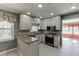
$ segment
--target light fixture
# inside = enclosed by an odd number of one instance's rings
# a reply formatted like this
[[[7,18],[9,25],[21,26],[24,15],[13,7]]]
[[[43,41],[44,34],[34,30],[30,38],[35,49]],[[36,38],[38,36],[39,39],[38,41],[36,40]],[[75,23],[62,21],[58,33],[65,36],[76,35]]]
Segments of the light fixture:
[[[73,6],[69,9],[75,9],[77,7]]]
[[[54,13],[50,13],[50,15],[54,15]]]
[[[42,4],[39,4],[38,7],[41,8],[42,8]]]
[[[40,18],[43,18],[41,15]]]
[[[26,13],[29,15],[32,13],[28,12]]]

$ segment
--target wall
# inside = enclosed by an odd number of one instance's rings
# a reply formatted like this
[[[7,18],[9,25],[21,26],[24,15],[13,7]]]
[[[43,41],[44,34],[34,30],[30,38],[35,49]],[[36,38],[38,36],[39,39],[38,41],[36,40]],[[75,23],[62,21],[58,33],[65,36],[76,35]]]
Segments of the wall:
[[[57,16],[52,18],[46,19],[44,19],[40,22],[42,22],[41,25],[41,29],[45,29],[46,31],[46,27],[49,26],[54,26],[55,25],[57,30],[61,30],[61,17],[59,16]]]
[[[79,18],[79,13],[73,13],[75,14],[71,14],[62,16],[62,20],[65,20],[63,19],[67,20],[68,19]]]
[[[18,45],[15,44],[17,43],[16,40],[10,40],[12,41],[0,42],[0,52],[10,49],[14,48]]]

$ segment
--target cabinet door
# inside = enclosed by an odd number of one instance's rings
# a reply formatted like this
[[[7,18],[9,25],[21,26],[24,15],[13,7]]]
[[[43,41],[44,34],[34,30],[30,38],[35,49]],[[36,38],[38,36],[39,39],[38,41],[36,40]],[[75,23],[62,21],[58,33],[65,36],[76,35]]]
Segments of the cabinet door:
[[[42,20],[41,23],[41,29],[46,30],[47,29],[48,21],[46,20]]]
[[[39,42],[45,42],[45,34],[39,34],[34,37],[38,38]]]
[[[58,48],[60,47],[60,38],[61,40],[60,36],[56,35],[54,37],[54,46]]]
[[[39,34],[34,36],[37,38],[38,38],[40,44],[41,41],[42,43],[41,36],[41,35]]]
[[[30,17],[26,15],[20,15],[20,30],[31,30],[32,26],[32,21],[31,17]]]
[[[28,56],[29,55],[28,50],[29,52],[28,48],[29,48],[27,44],[23,43],[20,39],[17,39],[17,45],[19,50],[23,56]]]
[[[22,41],[18,39],[18,42],[17,40],[18,43],[17,42],[18,47],[18,48],[23,56],[35,56],[39,55],[39,45],[37,40],[37,42],[33,42],[29,44],[27,44]]]
[[[45,42],[45,34],[41,34],[42,43],[43,42]]]

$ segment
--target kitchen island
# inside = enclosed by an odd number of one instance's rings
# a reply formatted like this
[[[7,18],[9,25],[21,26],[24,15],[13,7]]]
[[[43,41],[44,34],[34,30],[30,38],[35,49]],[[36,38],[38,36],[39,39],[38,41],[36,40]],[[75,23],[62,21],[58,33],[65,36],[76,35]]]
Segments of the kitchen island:
[[[61,32],[59,30],[59,32],[45,31],[32,32],[28,31],[21,31],[17,36],[18,40],[17,38],[17,43],[18,49],[23,56],[38,56],[39,54],[39,44],[42,43],[40,42],[45,43],[45,35],[49,34],[53,34],[51,35],[55,34],[55,41],[54,39],[55,43],[55,47],[56,46],[60,45],[60,40],[58,45],[58,41],[56,40],[59,40],[58,37],[61,36]],[[56,41],[57,41],[57,42],[56,43]]]
[[[38,39],[37,38],[25,36],[26,37],[22,36],[24,37],[20,36],[22,37],[18,37],[17,42],[18,50],[22,56],[38,56],[39,54],[39,46]]]

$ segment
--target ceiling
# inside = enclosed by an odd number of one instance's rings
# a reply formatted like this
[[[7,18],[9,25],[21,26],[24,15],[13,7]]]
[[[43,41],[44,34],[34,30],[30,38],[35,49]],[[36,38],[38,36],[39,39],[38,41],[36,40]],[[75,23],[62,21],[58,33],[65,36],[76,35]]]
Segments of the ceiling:
[[[30,16],[40,17],[41,16],[44,18],[50,17],[63,14],[71,12],[74,12],[79,10],[79,4],[77,3],[0,3],[0,9],[3,10],[15,13],[23,14],[27,14],[28,11],[31,13]],[[38,8],[38,4],[42,4],[43,7],[42,8]],[[74,9],[69,9],[73,6],[77,7]],[[50,15],[50,13],[54,13],[54,15]]]

